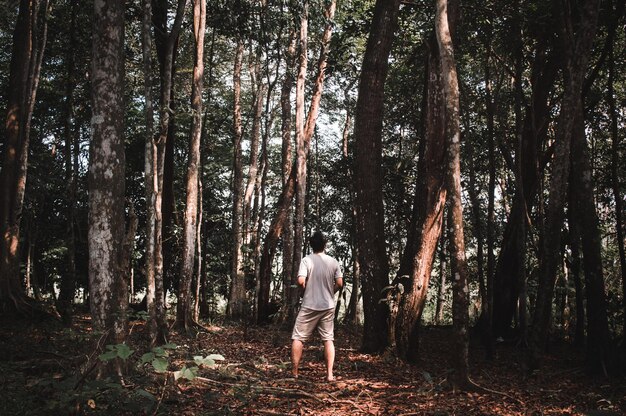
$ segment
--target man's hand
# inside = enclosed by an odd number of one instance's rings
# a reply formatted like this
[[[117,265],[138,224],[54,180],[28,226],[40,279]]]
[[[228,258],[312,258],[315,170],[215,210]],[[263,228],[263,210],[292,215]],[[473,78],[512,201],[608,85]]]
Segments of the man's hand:
[[[300,286],[304,289],[306,286],[306,276],[298,276],[297,281]]]
[[[335,282],[334,287],[334,291],[335,293],[340,290],[343,286],[343,278],[339,277],[341,278],[336,279]]]

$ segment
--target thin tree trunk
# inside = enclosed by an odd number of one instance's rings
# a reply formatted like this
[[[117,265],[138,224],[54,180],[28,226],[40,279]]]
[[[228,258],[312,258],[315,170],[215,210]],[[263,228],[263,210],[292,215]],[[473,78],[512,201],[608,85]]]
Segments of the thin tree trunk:
[[[152,72],[152,60],[151,56],[152,40],[150,32],[152,13],[151,0],[142,0],[143,11],[142,18],[142,56],[144,83],[145,117],[146,128],[145,139],[145,150],[144,175],[146,198],[146,235],[145,258],[146,292],[146,306],[148,314],[148,320],[150,345],[154,344],[157,337],[157,324],[155,302],[155,223],[156,196],[155,194],[158,189],[155,166],[156,158],[156,148],[153,137],[154,133],[154,126],[151,76]]]
[[[467,269],[464,238],[462,196],[460,166],[460,137],[459,92],[453,43],[448,20],[448,0],[437,0],[436,23],[436,32],[441,60],[446,109],[445,116],[445,126],[447,146],[447,158],[448,166],[446,179],[451,217],[451,269],[454,277],[453,284],[453,324],[455,336],[454,342],[453,363],[454,372],[450,379],[454,387],[460,389],[467,389],[470,383],[469,378],[468,348],[469,342],[468,336],[469,318],[468,312],[469,298],[469,292],[467,282]]]
[[[253,84],[256,84],[253,102],[253,115],[250,145],[250,150],[248,176],[243,199],[244,208],[243,217],[243,245],[250,246],[255,230],[255,224],[253,220],[253,205],[255,192],[258,192],[257,184],[259,173],[259,149],[261,138],[261,119],[263,110],[265,87],[262,81],[260,70],[260,63],[256,62],[250,72]],[[248,253],[253,254],[253,250],[249,247]],[[260,60],[260,51],[255,59]]]
[[[448,241],[445,237],[440,240],[439,262],[440,268],[440,284],[438,290],[435,315],[435,325],[441,325],[444,318],[443,312],[445,303],[445,290],[447,282],[447,266],[448,256],[447,245]],[[447,229],[447,224],[446,217],[444,217],[442,227],[443,231]]]
[[[189,330],[193,320],[192,312],[193,308],[193,298],[191,290],[191,284],[193,280],[197,239],[199,181],[200,147],[202,128],[202,101],[204,66],[204,43],[206,20],[206,0],[194,0],[194,8],[193,27],[195,46],[195,57],[193,73],[193,80],[191,98],[191,105],[193,117],[189,146],[186,186],[186,197],[183,250],[177,308],[176,324],[180,329]]]
[[[296,172],[295,208],[294,213],[293,263],[292,270],[297,272],[302,257],[303,243],[303,231],[305,207],[307,167],[308,146],[305,142],[305,89],[308,61],[308,0],[304,0],[300,23],[299,46],[299,67],[296,82],[296,105],[295,116],[296,148],[296,158],[295,162]]]
[[[289,42],[287,52],[285,58],[287,68],[285,76],[282,83],[281,92],[281,108],[282,164],[282,187],[283,191],[289,182],[289,175],[292,168],[292,151],[291,128],[292,107],[291,104],[291,93],[294,81],[293,73],[293,69],[295,65],[296,45],[296,31],[292,28],[290,32]],[[295,278],[293,270],[293,232],[292,228],[293,222],[291,207],[287,207],[287,216],[282,235],[283,279],[283,314],[282,312],[283,323],[289,324],[295,319],[295,307],[297,300],[297,293],[292,286],[295,282]]]
[[[551,116],[551,94],[558,71],[556,52],[545,52],[551,37],[547,33],[537,47],[532,67],[532,89],[530,103],[525,115],[521,149],[518,142],[517,152],[520,152],[523,163],[518,163],[521,168],[522,186],[516,186],[516,193],[502,239],[501,248],[495,267],[493,283],[493,292],[499,295],[493,298],[492,326],[493,336],[506,337],[511,334],[511,325],[515,317],[523,279],[520,273],[524,268],[521,255],[523,248],[519,245],[526,241],[527,226],[526,228],[527,217],[523,212],[529,212],[536,204],[541,211],[543,205],[537,201],[540,189],[540,174],[542,169],[538,151],[547,139],[549,120]],[[513,168],[519,170],[514,161]],[[493,175],[495,175],[495,161]],[[524,195],[518,195],[522,191]],[[521,206],[524,202],[526,207]]]
[[[624,245],[623,208],[622,193],[620,187],[619,167],[620,159],[619,147],[620,145],[620,139],[618,127],[618,113],[616,107],[615,90],[614,86],[615,80],[615,60],[613,44],[611,41],[609,50],[607,100],[609,107],[609,114],[611,122],[610,127],[612,143],[611,152],[611,173],[612,189],[615,202],[615,218],[616,236],[618,248],[622,286],[623,317],[622,342],[622,348],[626,350],[626,251]]]
[[[570,273],[574,282],[576,292],[575,296],[576,300],[576,322],[574,344],[582,347],[585,343],[585,320],[584,297],[581,275],[580,244],[580,234],[579,225],[574,217],[573,210],[568,209],[569,233],[569,242],[571,253]],[[568,202],[570,207],[574,205],[572,198],[574,193],[570,189]]]
[[[166,155],[171,127],[170,118],[172,111],[171,100],[173,88],[174,52],[182,24],[186,4],[186,0],[179,0],[176,4],[176,14],[170,31],[167,30],[167,23],[163,17],[163,7],[167,16],[167,5],[160,2],[154,2],[152,6],[159,6],[158,10],[153,10],[152,20],[155,24],[157,54],[159,58],[159,68],[161,91],[159,102],[159,128],[155,139],[153,156],[155,163],[153,167],[154,181],[154,275],[155,288],[154,293],[156,324],[156,338],[151,338],[151,343],[160,342],[165,342],[167,338],[167,325],[165,315],[165,280],[163,252],[164,212],[164,183]]]
[[[49,12],[47,0],[42,2],[21,0],[19,4],[19,11],[13,35],[13,45],[11,57],[7,103],[6,133],[3,151],[2,168],[0,172],[0,185],[3,190],[0,199],[0,311],[25,311],[29,309],[26,297],[20,283],[19,253],[20,225],[27,174],[30,133],[30,123],[35,103],[40,70],[47,39],[47,17]],[[42,26],[39,31],[40,19]]]
[[[377,0],[364,56],[355,115],[354,134],[355,140],[355,180],[357,224],[356,229],[356,245],[359,255],[363,293],[364,317],[363,337],[361,349],[365,352],[381,352],[387,347],[387,319],[389,312],[387,306],[379,302],[383,288],[387,286],[389,269],[386,252],[384,225],[382,154],[382,141],[384,89],[393,37],[397,24],[400,0],[389,1]]]
[[[77,178],[78,172],[74,170],[74,153],[79,151],[75,146],[77,128],[75,124],[74,91],[75,81],[75,63],[74,50],[76,42],[76,24],[78,4],[72,2],[69,32],[69,44],[66,52],[67,56],[65,95],[65,120],[64,125],[65,147],[65,179],[67,183],[67,225],[66,233],[67,255],[67,273],[62,277],[60,286],[59,301],[57,307],[65,325],[70,327],[73,317],[73,303],[76,292],[76,233],[75,228],[76,216]]]
[[[233,74],[234,101],[233,116],[233,126],[234,130],[233,141],[234,154],[233,163],[233,180],[232,184],[233,194],[232,229],[231,279],[231,283],[227,314],[232,319],[241,319],[245,317],[246,299],[244,275],[241,265],[242,261],[241,239],[242,233],[242,205],[243,201],[242,188],[243,183],[242,162],[242,145],[241,94],[241,75],[244,47],[243,41],[238,38]]]
[[[296,31],[292,28],[289,35],[289,44],[285,58],[286,69],[280,92],[281,122],[281,127],[282,147],[281,151],[282,163],[282,184],[284,190],[289,180],[289,172],[291,172],[292,160],[291,125],[291,92],[294,80],[293,73],[293,69],[295,64],[296,46]],[[292,287],[293,275],[293,232],[292,228],[293,222],[291,207],[288,207],[287,217],[282,235],[283,251],[283,309],[281,316],[284,324],[291,323],[294,317],[294,307],[296,302],[297,296]]]
[[[487,281],[486,285],[487,297],[487,304],[486,308],[487,314],[485,321],[484,336],[487,341],[486,355],[488,359],[492,359],[494,355],[494,338],[493,334],[494,308],[494,295],[495,273],[496,261],[494,249],[495,243],[495,192],[496,170],[495,144],[494,123],[495,119],[494,102],[492,96],[492,82],[489,58],[488,56],[485,61],[485,104],[487,120],[488,166],[488,195],[487,218]],[[491,39],[492,27],[489,23],[487,38],[487,50],[491,50]]]
[[[579,105],[579,113],[573,124],[571,152],[572,165],[570,173],[571,188],[574,194],[572,199],[575,203],[569,208],[574,210],[575,218],[579,225],[582,245],[583,259],[583,267],[585,279],[587,322],[587,363],[593,371],[600,372],[606,374],[610,359],[609,354],[610,337],[608,323],[604,276],[602,265],[602,256],[601,239],[595,203],[593,179],[589,152],[586,141],[582,101]]]
[[[290,175],[277,202],[276,215],[270,225],[263,248],[260,266],[261,272],[260,279],[263,280],[271,276],[271,268],[278,241],[281,235],[288,216],[288,209],[296,192],[297,177],[302,173],[300,162],[306,162],[309,151],[311,139],[315,128],[324,85],[325,70],[327,65],[330,43],[334,21],[336,1],[331,0],[327,5],[324,11],[324,16],[327,22],[323,33],[317,65],[317,72],[315,80],[308,113],[305,121],[303,112],[298,117],[298,106],[304,107],[304,79],[300,80],[306,73],[306,56],[301,56],[298,77],[298,83],[302,82],[302,90],[298,94],[298,84],[296,90],[296,127],[297,159],[291,170]],[[298,244],[294,235],[294,267],[298,267],[301,254],[297,247],[302,246],[301,242]],[[259,321],[267,320],[267,304],[259,305]],[[306,22],[303,30],[301,26],[301,39],[306,33]],[[269,299],[269,294],[264,294],[258,299]],[[303,16],[303,21],[307,21],[305,12]],[[302,67],[303,63],[305,67],[303,71]],[[298,258],[297,266],[295,259]]]
[[[542,256],[540,260],[539,278],[536,305],[530,337],[530,368],[536,368],[539,364],[540,356],[547,344],[551,318],[551,310],[559,258],[566,186],[569,175],[571,138],[575,119],[580,113],[582,85],[596,29],[599,4],[599,0],[588,0],[582,6],[578,34],[573,33],[572,19],[569,9],[562,10],[561,37],[564,44],[564,92],[556,129],[555,146],[546,218],[545,231],[542,237]]]
[[[124,103],[124,0],[96,0],[94,4],[94,22],[92,72],[92,136],[90,148],[89,189],[89,274],[90,306],[94,328],[107,333],[107,344],[123,344],[126,334],[126,311],[128,302],[126,272],[123,268],[123,252],[125,228],[124,219],[125,181],[125,154],[123,133]],[[118,362],[116,370],[121,377],[122,369]]]

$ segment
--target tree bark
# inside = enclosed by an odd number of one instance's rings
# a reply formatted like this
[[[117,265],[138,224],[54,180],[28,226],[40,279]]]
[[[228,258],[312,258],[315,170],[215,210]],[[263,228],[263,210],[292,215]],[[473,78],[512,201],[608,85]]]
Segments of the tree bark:
[[[189,330],[193,320],[192,312],[193,308],[193,299],[191,288],[194,272],[197,237],[199,181],[200,147],[202,128],[202,101],[204,66],[204,43],[206,20],[206,0],[194,0],[193,15],[193,28],[195,47],[195,58],[193,72],[193,80],[191,98],[191,105],[193,117],[189,143],[188,164],[187,168],[185,218],[183,233],[184,238],[177,308],[176,324],[180,329]]]
[[[385,305],[379,302],[383,289],[388,283],[389,268],[386,254],[384,224],[382,153],[382,139],[384,96],[384,89],[388,66],[388,60],[397,23],[400,0],[389,1],[377,0],[364,56],[355,115],[354,133],[355,141],[355,198],[357,224],[356,229],[356,246],[358,251],[363,292],[364,318],[363,336],[361,349],[365,352],[381,352],[387,347],[387,319],[389,311]]]
[[[611,124],[611,137],[612,141],[611,154],[611,175],[612,187],[615,203],[616,236],[618,248],[622,286],[623,318],[623,327],[622,331],[623,337],[622,344],[622,348],[626,350],[626,253],[624,239],[623,216],[623,206],[622,195],[620,187],[619,166],[620,156],[619,152],[620,138],[618,130],[618,115],[616,107],[615,91],[614,87],[615,77],[615,59],[613,47],[613,43],[611,41],[609,53],[607,98],[609,109]]]
[[[233,113],[233,127],[234,131],[233,140],[234,155],[233,162],[233,179],[232,186],[233,192],[232,233],[231,240],[232,244],[231,265],[231,283],[227,314],[232,319],[243,319],[246,315],[246,299],[244,275],[241,265],[242,261],[241,239],[242,231],[242,204],[243,200],[242,189],[243,182],[242,163],[242,141],[241,100],[241,75],[244,47],[242,39],[238,39],[233,74],[234,102]]]
[[[123,269],[123,249],[125,233],[124,215],[125,187],[125,155],[123,134],[124,102],[124,0],[95,0],[94,5],[94,20],[92,74],[92,104],[93,114],[91,122],[92,134],[90,147],[89,180],[89,276],[90,306],[94,328],[108,334],[106,344],[118,344],[124,342],[126,334],[126,308],[128,303],[126,273]],[[122,368],[118,364],[117,370],[119,376]]]
[[[596,29],[599,4],[599,0],[587,0],[582,4],[578,34],[573,32],[572,17],[568,8],[561,9],[561,37],[564,44],[564,91],[556,131],[554,156],[552,163],[552,174],[549,192],[549,199],[546,215],[545,231],[542,237],[542,255],[540,261],[539,278],[536,305],[530,337],[530,368],[536,368],[539,364],[540,356],[547,344],[551,318],[551,309],[557,272],[561,242],[561,232],[567,180],[569,176],[571,139],[575,119],[580,113],[582,85]],[[555,7],[561,6],[561,2],[556,2]]]
[[[445,288],[447,281],[447,268],[448,254],[447,245],[448,241],[444,238],[440,240],[439,262],[440,268],[440,284],[438,290],[435,314],[435,325],[441,325],[443,321],[444,316],[443,312],[445,303]],[[444,217],[442,226],[442,230],[447,230],[447,219]]]
[[[532,87],[530,103],[525,112],[521,149],[518,143],[518,150],[523,161],[521,176],[522,186],[516,188],[512,206],[502,239],[501,248],[495,267],[493,286],[493,293],[499,294],[493,298],[493,337],[506,337],[511,335],[511,326],[515,317],[520,294],[522,277],[519,272],[523,270],[520,244],[526,241],[527,226],[526,228],[527,216],[523,213],[528,212],[537,204],[540,183],[539,178],[542,169],[539,151],[547,139],[550,111],[551,92],[558,72],[556,52],[545,52],[551,37],[547,35],[538,46],[532,66]],[[522,191],[524,195],[516,195]],[[521,206],[524,202],[526,207]]]
[[[453,364],[454,372],[451,377],[452,384],[456,388],[464,390],[470,386],[469,375],[468,350],[469,340],[468,336],[469,316],[468,312],[469,298],[469,292],[467,282],[467,268],[465,251],[460,163],[460,117],[459,92],[453,43],[448,18],[448,0],[437,0],[436,22],[435,26],[441,60],[443,83],[445,95],[445,125],[447,148],[447,164],[446,183],[451,214],[451,220],[449,225],[451,229],[451,268],[453,277],[453,326],[455,335],[454,340]]]
[[[9,73],[9,82],[7,102],[7,115],[5,127],[6,135],[3,149],[2,166],[0,173],[0,185],[3,190],[0,203],[0,311],[26,312],[30,309],[20,283],[19,251],[20,229],[27,175],[30,132],[30,124],[35,103],[41,65],[47,39],[47,19],[50,3],[46,0],[42,2],[21,0],[13,36],[13,43]]]
[[[292,28],[290,32],[289,42],[285,58],[287,68],[281,87],[281,125],[282,147],[281,151],[282,163],[282,189],[285,189],[289,181],[289,177],[292,166],[292,154],[291,121],[292,115],[291,96],[294,80],[293,72],[295,64],[296,48],[296,31]],[[292,228],[293,222],[291,207],[287,207],[286,219],[282,235],[283,295],[283,312],[281,315],[284,323],[291,323],[295,317],[295,307],[297,300],[297,293],[291,285],[295,284],[293,273],[293,232]]]
[[[75,105],[73,92],[76,80],[75,71],[75,61],[74,50],[76,42],[76,25],[78,5],[72,2],[70,12],[69,35],[69,41],[66,53],[66,68],[64,129],[65,143],[64,155],[65,159],[65,179],[67,183],[66,235],[67,253],[67,273],[61,278],[60,290],[57,307],[65,326],[71,326],[73,318],[73,304],[76,293],[76,233],[75,229],[76,217],[77,179],[78,171],[74,161],[77,159],[78,147],[78,129],[75,122]]]
[[[305,207],[307,167],[307,158],[310,145],[305,144],[305,90],[308,62],[308,6],[309,2],[305,0],[303,3],[303,8],[301,12],[299,42],[299,58],[298,56],[299,67],[296,82],[296,108],[295,112],[296,154],[295,164],[296,170],[296,189],[295,196],[293,252],[293,263],[292,270],[297,272],[302,257],[303,243],[303,230]]]
[[[163,272],[163,258],[162,233],[163,229],[162,210],[162,189],[164,145],[160,140],[162,136],[160,132],[155,133],[154,128],[152,88],[152,41],[151,30],[153,14],[152,9],[152,0],[143,0],[142,33],[142,46],[144,81],[145,111],[146,132],[145,137],[145,165],[144,173],[146,192],[146,245],[145,262],[146,284],[146,305],[148,313],[149,335],[149,346],[167,343],[167,325],[165,315],[165,296]],[[160,73],[166,69],[161,66]],[[165,121],[161,114],[161,122]],[[161,76],[162,80],[167,77]]]
[[[445,161],[447,145],[445,131],[445,105],[440,53],[434,32],[428,42],[428,55],[426,67],[424,112],[425,136],[418,165],[418,180],[415,193],[413,211],[406,245],[398,275],[404,280],[403,275],[408,278],[399,306],[396,333],[396,347],[398,355],[410,362],[417,361],[418,339],[418,328],[425,303],[431,276],[432,266],[442,228],[443,215],[447,191],[445,187]],[[450,10],[449,17],[456,17],[456,11]],[[454,30],[455,24],[453,19],[450,27]]]
[[[569,208],[574,210],[575,219],[579,225],[582,247],[585,282],[587,322],[587,363],[591,370],[602,373],[606,375],[610,359],[609,355],[610,337],[608,323],[604,276],[602,265],[602,258],[601,239],[595,203],[593,178],[589,154],[585,134],[584,116],[581,101],[579,108],[579,113],[573,124],[571,152],[570,190],[574,192],[573,198],[574,204]]]
[[[260,266],[260,280],[268,279],[271,274],[271,266],[276,251],[278,240],[282,234],[285,223],[288,217],[288,209],[296,192],[297,179],[302,173],[301,163],[305,163],[309,152],[311,139],[315,128],[324,85],[325,70],[327,65],[330,42],[332,34],[336,4],[336,0],[331,0],[327,5],[324,11],[324,15],[327,23],[323,33],[317,65],[317,72],[315,80],[308,113],[304,121],[304,84],[306,73],[306,55],[300,55],[300,68],[298,74],[298,83],[301,83],[300,91],[297,83],[296,94],[296,131],[297,157],[296,162],[292,167],[290,174],[276,205],[276,214],[270,225],[263,247]],[[265,293],[259,296],[259,313],[258,318],[261,323],[267,321],[267,306],[264,299],[269,299],[269,293]],[[297,235],[294,235],[294,271],[299,267],[300,253],[296,239]],[[301,30],[300,38],[306,38],[306,22]],[[303,110],[298,116],[298,106]],[[306,21],[306,12],[301,19]],[[298,261],[296,266],[296,257]]]

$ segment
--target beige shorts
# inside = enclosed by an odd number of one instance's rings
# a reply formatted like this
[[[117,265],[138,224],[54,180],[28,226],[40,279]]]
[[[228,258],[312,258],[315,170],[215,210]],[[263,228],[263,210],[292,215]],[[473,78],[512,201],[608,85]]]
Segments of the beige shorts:
[[[297,316],[292,335],[292,340],[299,340],[303,342],[307,341],[311,336],[316,326],[322,341],[334,341],[334,316],[335,308],[324,310],[314,310],[306,308],[301,308]]]

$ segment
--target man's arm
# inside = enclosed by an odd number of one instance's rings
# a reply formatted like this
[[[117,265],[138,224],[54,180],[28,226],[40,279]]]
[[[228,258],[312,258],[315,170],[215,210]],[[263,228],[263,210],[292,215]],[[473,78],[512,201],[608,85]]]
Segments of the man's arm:
[[[297,280],[298,285],[302,287],[302,289],[304,289],[306,285],[306,276],[300,275],[298,275]]]
[[[343,286],[343,279],[344,278],[340,277],[336,279],[335,280],[334,287],[334,291],[335,293],[340,290]]]

